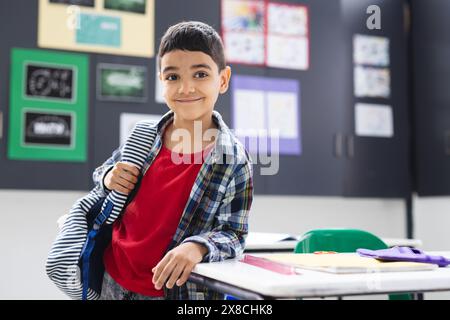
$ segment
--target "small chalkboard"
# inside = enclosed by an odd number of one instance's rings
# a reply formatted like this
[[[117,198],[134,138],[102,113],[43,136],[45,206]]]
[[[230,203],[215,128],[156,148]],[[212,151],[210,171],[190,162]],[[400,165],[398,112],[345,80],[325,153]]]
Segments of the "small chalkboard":
[[[147,81],[147,68],[144,66],[126,65],[116,64],[100,63],[97,67],[97,97],[99,100],[129,102],[147,102],[147,90],[148,86]]]
[[[146,10],[146,1],[148,0],[136,0],[132,1],[126,0],[104,0],[104,8],[107,9],[124,11],[141,14],[145,14]]]
[[[95,5],[95,0],[50,0],[50,3],[56,3],[74,5],[85,6],[90,7],[94,7]]]
[[[49,145],[64,147],[70,147],[72,143],[72,114],[60,114],[48,112],[25,111],[24,143],[28,145],[30,144]]]
[[[55,99],[72,100],[73,96],[74,74],[74,70],[70,68],[54,67],[41,65],[29,64],[26,67],[26,95],[29,97],[33,97]]]

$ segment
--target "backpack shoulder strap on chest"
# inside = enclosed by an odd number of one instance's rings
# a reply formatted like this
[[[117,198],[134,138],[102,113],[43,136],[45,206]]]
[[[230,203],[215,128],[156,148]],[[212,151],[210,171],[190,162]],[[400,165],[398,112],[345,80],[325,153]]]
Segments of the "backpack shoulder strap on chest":
[[[142,121],[137,123],[132,132],[127,139],[123,149],[121,161],[130,163],[136,166],[141,171],[146,159],[147,158],[156,138],[157,130],[157,126],[147,121]],[[101,225],[105,222],[109,224],[113,223],[117,218],[121,212],[127,200],[128,195],[112,190],[106,198],[104,202],[97,222]]]

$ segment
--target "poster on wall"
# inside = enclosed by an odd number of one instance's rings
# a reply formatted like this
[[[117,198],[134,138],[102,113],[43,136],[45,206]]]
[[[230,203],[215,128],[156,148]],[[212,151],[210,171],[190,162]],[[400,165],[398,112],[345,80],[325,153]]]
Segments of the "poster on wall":
[[[290,39],[288,42],[284,37],[276,36],[268,36],[267,49],[267,66],[288,69],[307,70],[309,65],[308,48],[308,42],[306,38]]]
[[[75,96],[73,91],[74,79],[76,76],[76,67],[58,67],[47,65],[40,63],[36,64],[29,62],[25,62],[25,96],[32,99],[57,100],[68,102],[72,102]]]
[[[266,43],[267,60],[266,62],[267,66],[288,69],[307,70],[309,67],[309,49],[308,26],[308,14],[307,7],[303,6],[290,4],[272,3],[269,2],[267,10],[268,32]]]
[[[264,24],[265,4],[261,1],[248,1],[222,0],[222,30],[227,59],[228,62],[244,63],[256,65],[264,65],[264,40]]]
[[[23,121],[24,125],[22,129],[22,146],[58,146],[64,148],[71,149],[73,146],[73,130],[75,118],[73,113],[58,113],[57,111],[37,110],[39,109],[33,110],[23,109]]]
[[[389,39],[385,37],[364,35],[362,34],[355,34],[353,38],[353,59],[355,64],[361,64],[373,66],[385,67],[389,66],[390,62],[389,51]]]
[[[95,5],[95,0],[50,0],[50,3],[54,3],[69,4],[76,6],[94,7]]]
[[[108,16],[86,13],[80,13],[79,16],[80,28],[76,28],[76,37],[75,41],[77,45],[93,45],[114,48],[120,48],[122,44],[121,40],[122,38],[122,21],[120,17]]]
[[[357,97],[371,97],[390,98],[390,72],[388,68],[376,68],[359,66],[355,66],[354,71],[354,95]]]
[[[232,124],[236,134],[251,153],[277,152],[287,155],[301,155],[300,100],[300,84],[298,80],[279,78],[271,78],[252,76],[235,75],[232,84]]]
[[[65,1],[57,1],[39,0],[38,25],[38,46],[42,48],[60,49],[74,51],[81,51],[132,56],[150,58],[154,56],[154,0],[127,0]],[[145,30],[145,36],[142,36],[142,30]]]
[[[129,102],[147,102],[147,68],[143,66],[112,64],[101,63],[97,65],[97,98],[101,100]]]
[[[157,103],[164,104],[166,103],[165,99],[163,95],[163,85],[159,78],[159,71],[155,72],[155,102]],[[156,64],[155,70],[159,70],[159,67],[157,61]]]
[[[146,4],[147,0],[104,0],[104,8],[107,9],[117,10],[136,13],[143,14],[147,13],[146,12]]]
[[[222,0],[222,33],[227,59],[230,63],[238,63],[267,66],[288,69],[305,70],[309,69],[309,32],[308,11],[307,6],[282,3],[274,3],[266,1],[254,1]]]
[[[394,124],[392,107],[388,105],[360,103],[357,103],[355,107],[355,132],[357,136],[372,137],[377,137],[390,138],[394,136]]]
[[[85,162],[87,157],[87,135],[88,73],[89,61],[86,55],[78,54],[14,48],[11,57],[10,118],[8,149],[8,158],[13,159],[19,159],[53,161],[64,161]]]
[[[90,7],[94,7],[95,5],[95,0],[50,0],[50,3],[54,3],[70,5],[85,6]]]
[[[144,120],[149,121],[156,123],[160,121],[163,115],[148,114],[126,113],[122,113],[120,116],[120,145],[124,144],[128,136],[129,136],[137,122]]]

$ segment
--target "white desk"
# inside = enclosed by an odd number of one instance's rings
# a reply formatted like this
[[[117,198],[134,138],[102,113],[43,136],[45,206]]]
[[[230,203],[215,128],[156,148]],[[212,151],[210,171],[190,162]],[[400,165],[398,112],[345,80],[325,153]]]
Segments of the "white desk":
[[[307,270],[303,270],[301,275],[284,275],[232,259],[217,263],[201,263],[197,265],[191,275],[190,281],[202,284],[217,291],[230,294],[244,299],[287,298],[341,296],[371,294],[442,291],[450,290],[450,267],[426,271],[394,272],[369,273],[365,274],[336,274]],[[450,258],[450,252],[430,252],[430,254],[443,255]]]
[[[245,252],[286,252],[293,251],[297,243],[297,240],[280,240],[283,239],[288,238],[289,235],[285,234],[269,233],[250,232],[247,238]],[[422,241],[418,239],[385,238],[381,238],[389,247],[398,246],[407,246],[411,247],[418,248],[422,247]]]

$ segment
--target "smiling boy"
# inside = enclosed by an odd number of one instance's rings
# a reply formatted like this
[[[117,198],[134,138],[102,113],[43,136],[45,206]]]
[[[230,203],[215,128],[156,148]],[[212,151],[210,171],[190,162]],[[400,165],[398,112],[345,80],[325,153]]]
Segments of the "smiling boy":
[[[231,75],[230,67],[226,66],[222,41],[216,31],[205,23],[191,21],[180,23],[170,27],[162,38],[158,53],[159,77],[163,85],[163,95],[169,110],[157,124],[141,123],[140,125],[155,126],[157,134],[150,156],[141,171],[130,164],[121,161],[121,148],[115,151],[112,157],[94,171],[94,181],[99,192],[106,195],[112,190],[129,195],[140,178],[138,192],[113,226],[112,240],[103,257],[106,272],[102,288],[101,299],[220,299],[224,296],[210,291],[203,287],[186,281],[197,263],[219,261],[240,255],[243,251],[248,228],[248,215],[253,198],[252,165],[250,156],[225,123],[220,115],[214,108],[219,95],[227,92]]]

